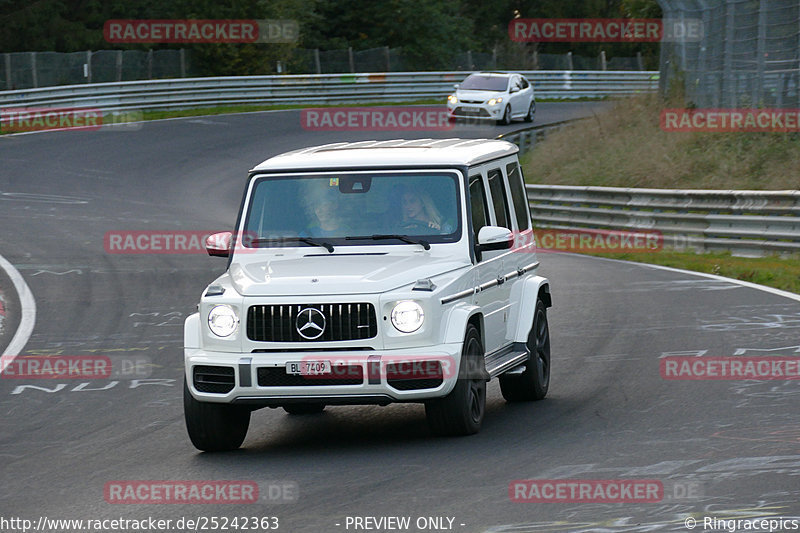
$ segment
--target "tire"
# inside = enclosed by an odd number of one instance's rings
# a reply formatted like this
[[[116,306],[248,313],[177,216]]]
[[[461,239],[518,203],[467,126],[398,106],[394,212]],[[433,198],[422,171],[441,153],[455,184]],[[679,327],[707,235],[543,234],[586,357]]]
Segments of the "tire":
[[[535,100],[531,100],[527,115],[524,117],[524,121],[530,123],[534,122],[536,109],[536,104]]]
[[[249,408],[226,404],[197,401],[191,394],[184,376],[184,411],[186,426],[191,442],[197,449],[208,452],[227,451],[238,449],[244,440],[248,430],[251,412]]]
[[[511,124],[511,110],[509,105],[508,104],[505,108],[503,116],[497,123],[499,125],[507,125]]]
[[[454,388],[446,397],[428,401],[425,405],[427,418],[430,429],[434,434],[442,436],[451,436],[468,435],[476,433],[480,430],[485,411],[486,391],[486,377],[483,365],[484,351],[477,328],[470,324],[466,331],[458,380]]]
[[[303,415],[320,413],[326,408],[325,404],[313,403],[298,403],[294,404],[288,404],[283,406],[284,410],[290,415]]]
[[[534,401],[542,400],[548,392],[550,379],[550,338],[545,305],[541,299],[537,299],[534,321],[527,342],[529,357],[525,364],[526,370],[520,375],[501,375],[499,379],[502,394],[507,402]]]

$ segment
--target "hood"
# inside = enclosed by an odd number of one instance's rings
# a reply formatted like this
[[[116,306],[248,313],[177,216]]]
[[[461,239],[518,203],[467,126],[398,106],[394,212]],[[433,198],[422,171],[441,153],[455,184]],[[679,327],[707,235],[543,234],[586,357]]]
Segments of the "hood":
[[[456,97],[460,100],[464,99],[471,100],[479,100],[484,102],[494,97],[502,96],[506,93],[499,91],[469,90],[461,89],[456,90]]]
[[[409,255],[328,254],[246,257],[239,256],[229,269],[231,281],[238,292],[245,296],[276,296],[357,294],[386,292],[415,282],[419,279],[427,278],[468,266],[467,262],[444,257],[433,257],[428,253]]]

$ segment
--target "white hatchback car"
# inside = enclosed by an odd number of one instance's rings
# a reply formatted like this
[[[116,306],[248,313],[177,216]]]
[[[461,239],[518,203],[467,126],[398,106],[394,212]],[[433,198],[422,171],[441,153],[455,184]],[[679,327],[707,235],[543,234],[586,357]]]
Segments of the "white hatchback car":
[[[538,276],[533,232],[516,145],[500,140],[425,139],[340,143],[298,150],[269,159],[251,170],[234,231],[208,237],[209,254],[228,257],[228,270],[204,290],[197,312],[185,320],[185,418],[191,442],[200,450],[230,450],[242,445],[253,409],[282,406],[289,414],[316,413],[333,404],[425,403],[428,421],[435,434],[470,434],[479,431],[484,413],[487,380],[499,377],[502,393],[508,401],[540,400],[548,393],[550,370],[550,345],[547,316],[551,301],[548,279]]]
[[[522,119],[528,122],[534,122],[536,107],[534,91],[532,85],[523,75],[511,73],[480,72],[471,74],[460,84],[455,85],[456,92],[448,96],[447,104],[449,115],[452,119],[462,119],[495,120],[499,124],[509,125],[512,119]]]

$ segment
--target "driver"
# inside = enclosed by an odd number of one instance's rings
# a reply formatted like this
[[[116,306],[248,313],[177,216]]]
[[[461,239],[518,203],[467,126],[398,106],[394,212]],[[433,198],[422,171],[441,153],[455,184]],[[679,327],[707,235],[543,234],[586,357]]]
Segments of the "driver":
[[[310,220],[310,224],[303,233],[313,237],[320,237],[343,236],[345,231],[342,223],[339,198],[339,192],[335,189],[324,190],[316,189],[307,197],[307,210]]]

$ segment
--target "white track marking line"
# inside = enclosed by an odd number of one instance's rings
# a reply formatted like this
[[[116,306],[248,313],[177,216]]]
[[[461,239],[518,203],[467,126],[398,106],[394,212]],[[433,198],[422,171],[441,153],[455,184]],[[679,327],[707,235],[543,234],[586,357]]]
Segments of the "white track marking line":
[[[583,257],[591,257],[592,259],[619,262],[657,269],[703,277],[720,281],[723,281],[758,290],[800,302],[800,294],[790,292],[750,282],[708,273],[687,270],[671,267],[653,264],[607,258],[586,255]]]
[[[0,254],[0,266],[6,273],[10,279],[19,297],[21,309],[21,316],[19,325],[10,343],[2,355],[5,358],[10,356],[10,361],[3,361],[7,366],[22,350],[27,343],[33,331],[36,318],[36,304],[32,292],[23,278],[16,268],[2,256]]]

